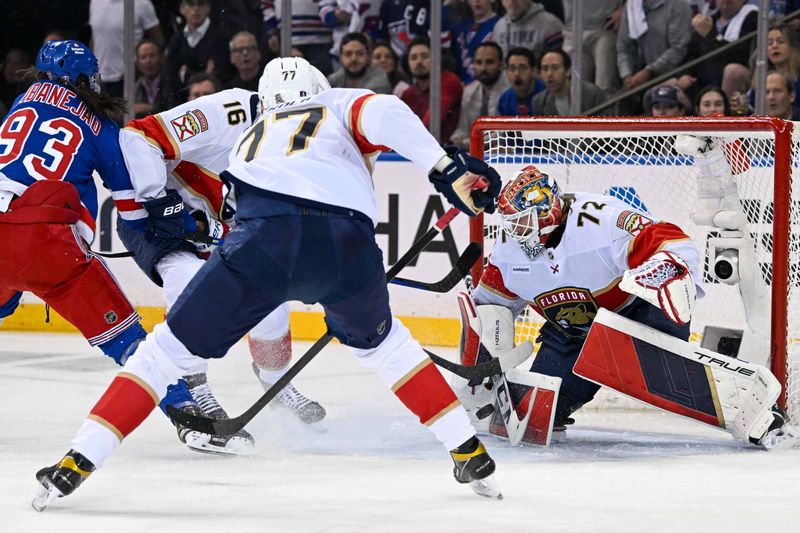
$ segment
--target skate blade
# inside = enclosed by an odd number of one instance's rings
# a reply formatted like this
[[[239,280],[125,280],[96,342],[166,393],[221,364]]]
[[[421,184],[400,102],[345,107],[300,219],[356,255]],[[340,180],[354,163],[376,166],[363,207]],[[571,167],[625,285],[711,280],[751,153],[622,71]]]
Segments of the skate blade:
[[[41,484],[34,498],[31,503],[32,507],[38,512],[42,512],[56,499],[63,494],[46,480],[41,482]]]
[[[186,436],[186,446],[192,451],[205,454],[227,456],[250,456],[254,454],[254,444],[249,440],[236,436],[233,437],[223,445],[214,444],[212,436],[207,434],[192,432]]]
[[[492,475],[485,478],[480,480],[474,480],[469,483],[470,486],[475,493],[481,496],[499,500],[504,499],[498,484]]]

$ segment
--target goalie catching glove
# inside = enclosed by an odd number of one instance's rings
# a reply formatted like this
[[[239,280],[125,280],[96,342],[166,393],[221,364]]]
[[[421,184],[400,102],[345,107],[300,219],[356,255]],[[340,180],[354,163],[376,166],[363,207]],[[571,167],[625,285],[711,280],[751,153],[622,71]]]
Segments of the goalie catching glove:
[[[500,192],[502,183],[499,174],[491,167],[484,162],[470,155],[464,150],[454,146],[446,147],[447,156],[442,158],[429,174],[429,178],[438,192],[444,195],[452,205],[470,216],[475,216],[482,212],[493,213],[495,209],[495,200]],[[477,188],[478,182],[483,177],[486,181],[486,186]]]
[[[670,320],[680,325],[686,324],[690,322],[696,295],[696,289],[688,266],[684,260],[669,251],[662,251],[655,254],[641,265],[635,268],[626,270],[619,285],[620,289],[628,293],[643,299],[655,306],[660,307]]]

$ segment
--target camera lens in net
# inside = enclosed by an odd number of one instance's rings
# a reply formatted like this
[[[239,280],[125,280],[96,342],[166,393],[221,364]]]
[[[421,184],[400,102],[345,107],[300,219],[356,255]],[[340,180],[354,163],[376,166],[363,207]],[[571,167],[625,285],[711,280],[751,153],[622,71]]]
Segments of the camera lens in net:
[[[725,280],[730,278],[733,274],[733,264],[729,261],[717,261],[714,266],[714,272],[717,278]]]

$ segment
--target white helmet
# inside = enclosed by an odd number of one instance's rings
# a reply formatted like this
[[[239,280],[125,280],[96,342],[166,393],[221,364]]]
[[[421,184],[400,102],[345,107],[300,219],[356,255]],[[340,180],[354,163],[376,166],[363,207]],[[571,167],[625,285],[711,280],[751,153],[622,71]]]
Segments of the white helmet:
[[[266,66],[258,84],[258,94],[265,108],[281,103],[290,101],[300,98],[314,95],[331,88],[325,76],[316,68],[302,58],[286,57],[272,59]]]

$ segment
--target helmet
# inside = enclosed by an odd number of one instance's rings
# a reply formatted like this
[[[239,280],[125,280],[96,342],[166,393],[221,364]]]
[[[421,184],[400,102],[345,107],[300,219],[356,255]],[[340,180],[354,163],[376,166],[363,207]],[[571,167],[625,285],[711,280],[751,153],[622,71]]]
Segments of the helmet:
[[[99,62],[89,48],[81,42],[73,40],[65,40],[63,41],[49,41],[44,44],[37,55],[36,68],[46,73],[51,80],[62,80],[75,85],[83,75],[90,89],[96,92],[100,92],[100,85]]]
[[[518,242],[526,253],[532,258],[542,251],[549,235],[563,222],[563,203],[558,185],[552,177],[539,171],[535,166],[530,165],[525,167],[509,182],[503,187],[498,200],[498,210],[500,214],[502,227],[506,234]]]
[[[266,66],[258,84],[258,93],[263,105],[267,107],[305,97],[314,95],[331,88],[325,76],[317,69],[302,58],[288,57],[290,58],[276,58],[270,61]]]

